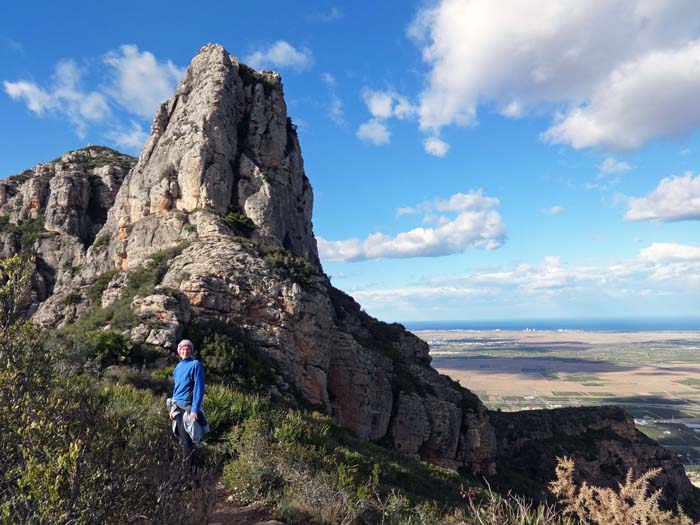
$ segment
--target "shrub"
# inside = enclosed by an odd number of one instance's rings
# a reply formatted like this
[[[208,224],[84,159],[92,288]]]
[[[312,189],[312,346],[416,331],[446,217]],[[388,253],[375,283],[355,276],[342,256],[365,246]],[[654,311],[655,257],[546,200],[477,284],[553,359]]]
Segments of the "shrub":
[[[557,458],[556,479],[550,483],[550,490],[564,506],[565,512],[576,517],[583,523],[594,525],[629,525],[644,524],[667,525],[692,525],[692,522],[679,507],[676,515],[669,511],[664,511],[659,508],[659,499],[661,495],[661,488],[649,495],[649,481],[659,473],[661,469],[650,470],[635,480],[631,468],[628,472],[624,484],[620,484],[618,493],[614,489],[591,486],[584,482],[579,487],[573,482],[574,462],[569,457]]]
[[[228,327],[226,332],[215,332],[205,336],[200,345],[200,357],[211,380],[220,382],[226,385],[235,385],[245,390],[252,391],[262,390],[272,382],[274,377],[270,366],[255,347],[245,337],[242,332],[236,330],[232,327]]]
[[[78,304],[82,302],[82,297],[79,293],[75,292],[70,292],[64,297],[62,301],[64,305],[69,305]]]
[[[235,426],[250,418],[270,410],[270,401],[256,394],[246,394],[226,386],[218,384],[213,384],[207,387],[203,402],[203,406],[211,431],[208,440],[216,439]]]
[[[92,305],[100,306],[102,295],[117,272],[116,270],[109,270],[99,275],[88,291],[88,295]]]
[[[265,251],[264,260],[268,267],[274,272],[284,278],[289,278],[303,287],[307,287],[313,285],[313,277],[318,274],[318,269],[306,260],[300,257],[295,256],[286,250],[280,249],[273,249]]]
[[[243,213],[230,211],[223,217],[225,223],[233,230],[234,234],[249,238],[255,229],[256,227],[255,223],[247,216]]]
[[[93,243],[92,246],[93,253],[99,253],[102,249],[108,245],[111,238],[110,232],[104,232],[97,237]]]
[[[3,524],[20,523],[129,523],[138,520],[163,524],[183,523],[183,516],[192,515],[192,495],[180,491],[189,475],[182,462],[173,461],[178,450],[170,435],[162,400],[129,387],[104,385],[89,377],[68,375],[58,372],[56,354],[48,347],[38,329],[29,322],[18,320],[14,303],[0,301],[0,394],[3,406],[0,412],[0,427],[3,433],[0,443],[0,519]],[[0,296],[9,289],[24,294],[28,285],[29,260],[19,258],[0,263]],[[114,350],[118,342],[100,334],[98,348]]]

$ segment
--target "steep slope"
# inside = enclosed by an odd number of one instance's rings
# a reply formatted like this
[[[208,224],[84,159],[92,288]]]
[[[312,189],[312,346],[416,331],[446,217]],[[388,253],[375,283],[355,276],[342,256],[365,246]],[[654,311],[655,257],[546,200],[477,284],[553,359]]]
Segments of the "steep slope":
[[[53,292],[39,307],[33,318],[44,327],[62,326],[119,304],[119,317],[113,311],[100,317],[105,326],[125,331],[134,342],[173,349],[179,337],[193,334],[203,326],[235,326],[274,366],[279,390],[294,392],[301,401],[325,412],[359,436],[445,466],[491,475],[511,467],[529,476],[528,465],[518,461],[528,443],[549,442],[553,459],[560,430],[556,414],[546,417],[547,436],[540,435],[540,424],[525,425],[529,415],[491,415],[474,394],[431,368],[427,344],[400,326],[382,323],[365,314],[352,298],[333,287],[321,267],[311,224],[313,195],[304,167],[296,132],[287,114],[280,77],[276,73],[252,71],[218,45],[206,45],[192,61],[173,98],[159,107],[150,137],[136,164],[123,181],[103,226],[88,249],[70,263],[82,265],[77,273],[64,271]],[[628,467],[648,468],[660,457],[680,477],[680,464],[656,444],[646,443],[645,448],[629,447],[631,454],[614,456],[620,473]],[[623,449],[630,443],[630,429],[602,410],[594,413],[606,428],[605,441]],[[602,435],[581,431],[581,446],[597,448]],[[684,501],[695,501],[679,492],[694,489],[667,481],[660,481]],[[606,469],[588,469],[589,482],[599,483]],[[530,477],[539,487],[548,480],[534,474]]]

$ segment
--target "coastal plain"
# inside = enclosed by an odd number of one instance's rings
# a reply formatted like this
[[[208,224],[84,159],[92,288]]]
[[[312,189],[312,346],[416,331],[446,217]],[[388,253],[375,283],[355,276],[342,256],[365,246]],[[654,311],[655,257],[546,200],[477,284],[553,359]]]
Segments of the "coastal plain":
[[[638,429],[676,452],[687,465],[700,465],[700,331],[607,332],[567,330],[413,330],[415,334],[429,344],[433,367],[477,394],[489,409],[508,411],[575,406],[614,405],[624,408],[634,417]]]

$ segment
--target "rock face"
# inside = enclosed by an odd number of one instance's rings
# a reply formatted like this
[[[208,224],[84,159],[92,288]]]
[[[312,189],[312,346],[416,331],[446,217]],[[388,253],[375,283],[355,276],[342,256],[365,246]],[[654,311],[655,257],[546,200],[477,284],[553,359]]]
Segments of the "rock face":
[[[280,77],[276,73],[252,71],[218,45],[206,45],[194,58],[174,96],[158,110],[149,139],[136,164],[123,181],[102,229],[95,235],[95,220],[81,230],[81,214],[45,212],[55,232],[65,227],[86,249],[71,259],[71,265],[81,264],[80,272],[62,277],[33,317],[44,327],[62,326],[97,308],[119,308],[123,329],[134,342],[173,349],[180,336],[190,334],[196,323],[207,322],[236,326],[273,363],[283,385],[360,436],[444,466],[493,475],[499,459],[518,456],[520,444],[498,420],[499,434],[479,398],[430,367],[429,346],[399,325],[382,323],[365,314],[352,298],[333,287],[321,268],[311,222],[313,195],[304,168],[295,129],[287,116]],[[80,195],[80,200],[37,192],[36,202],[83,202],[94,198],[70,186],[60,195]],[[1,190],[0,207],[7,201],[12,190]],[[152,287],[138,286],[146,273]],[[81,299],[67,309],[68,296]],[[124,325],[125,309],[131,312],[129,324]],[[118,326],[113,316],[106,327]]]
[[[116,194],[129,170],[135,163],[136,159],[104,147],[90,146],[83,149],[69,152],[54,161],[38,165],[19,174],[0,181],[0,256],[6,257],[22,251],[33,251],[37,258],[37,271],[34,276],[33,291],[35,304],[47,298],[56,283],[61,283],[69,273],[84,262],[87,249],[94,241],[97,233],[105,223],[108,211],[113,205]]]
[[[153,122],[151,135],[133,172],[124,183],[104,230],[111,237],[106,256],[119,270],[136,266],[153,252],[186,238],[204,237],[227,231],[225,217],[247,219],[255,227],[255,240],[283,248],[317,265],[319,260],[311,222],[313,193],[305,172],[295,129],[287,115],[280,76],[273,72],[257,72],[240,63],[220,46],[210,45],[202,49],[190,65],[173,98],[161,105]],[[192,217],[194,211],[206,212]]]
[[[497,467],[501,476],[512,474],[531,480],[529,488],[534,496],[545,497],[547,483],[552,480],[557,457],[568,456],[575,460],[575,479],[599,486],[616,488],[631,468],[636,478],[655,467],[663,469],[650,483],[652,490],[663,488],[662,501],[668,508],[675,509],[678,503],[696,520],[700,515],[700,491],[690,483],[679,460],[669,451],[637,430],[630,415],[616,407],[587,407],[529,411],[510,413],[491,412],[490,417],[498,436]]]

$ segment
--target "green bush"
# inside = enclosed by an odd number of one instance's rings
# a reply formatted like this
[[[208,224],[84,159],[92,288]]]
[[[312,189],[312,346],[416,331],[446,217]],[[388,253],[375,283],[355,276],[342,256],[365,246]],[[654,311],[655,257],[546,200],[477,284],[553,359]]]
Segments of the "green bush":
[[[64,297],[62,301],[64,305],[69,305],[78,304],[82,302],[82,297],[79,293],[75,292],[70,292]]]
[[[189,474],[181,461],[173,461],[179,449],[171,437],[165,409],[161,399],[130,387],[105,385],[90,377],[70,374],[59,362],[66,350],[59,344],[48,345],[44,336],[29,322],[18,320],[13,302],[0,301],[0,396],[3,404],[0,413],[0,521],[5,525],[20,523],[92,524],[97,523],[129,523],[138,520],[163,524],[183,523],[183,516],[192,516],[193,495],[182,491]],[[9,291],[20,295],[27,287],[32,260],[18,258],[0,263],[0,296]],[[116,335],[100,334],[86,336],[96,346],[86,352],[100,351],[112,356],[121,350],[121,342]]]
[[[225,223],[233,230],[234,234],[242,236],[249,239],[256,227],[255,223],[247,216],[243,213],[230,211],[223,218]]]
[[[206,387],[206,394],[203,401],[203,408],[210,426],[211,434],[207,439],[212,440],[221,436],[235,426],[250,418],[270,410],[270,400],[255,394],[247,394],[220,384],[212,384]]]
[[[313,283],[313,279],[318,273],[318,269],[306,260],[296,256],[286,250],[280,249],[269,249],[265,251],[264,260],[266,264],[270,269],[281,277],[290,279],[304,287],[310,287]]]
[[[258,351],[245,337],[241,331],[231,336],[233,328],[229,326],[228,333],[216,332],[204,337],[203,341],[198,345],[200,358],[207,371],[207,376],[213,381],[220,382],[226,385],[235,385],[247,391],[256,391],[263,390],[273,382],[274,376],[271,367]]]
[[[99,275],[88,291],[88,295],[92,305],[101,306],[101,299],[104,292],[113,278],[117,274],[117,270],[109,270]]]
[[[93,253],[98,253],[104,248],[108,245],[111,238],[110,232],[104,232],[98,236],[95,240],[92,245],[92,249]]]

